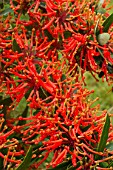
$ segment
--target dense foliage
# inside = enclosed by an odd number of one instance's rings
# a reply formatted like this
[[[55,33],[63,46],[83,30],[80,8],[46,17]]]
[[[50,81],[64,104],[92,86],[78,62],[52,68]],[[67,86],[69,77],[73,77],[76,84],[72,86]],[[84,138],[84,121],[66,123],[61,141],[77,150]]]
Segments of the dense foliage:
[[[37,169],[70,170],[109,169],[113,169],[113,126],[110,121],[112,114],[108,114],[106,110],[102,111],[101,116],[99,113],[99,106],[92,107],[92,104],[97,100],[91,101],[88,96],[94,92],[88,90],[84,87],[85,83],[85,77],[84,73],[90,72],[95,79],[101,78],[112,85],[113,77],[113,15],[108,13],[111,8],[107,9],[108,1],[100,4],[99,0],[54,0],[10,0],[10,4],[2,2],[1,5],[0,17],[0,73],[1,77],[0,82],[0,106],[1,110],[0,115],[0,169],[4,169],[25,170],[29,169],[33,170]],[[15,111],[18,106],[24,107],[22,112],[17,115]]]

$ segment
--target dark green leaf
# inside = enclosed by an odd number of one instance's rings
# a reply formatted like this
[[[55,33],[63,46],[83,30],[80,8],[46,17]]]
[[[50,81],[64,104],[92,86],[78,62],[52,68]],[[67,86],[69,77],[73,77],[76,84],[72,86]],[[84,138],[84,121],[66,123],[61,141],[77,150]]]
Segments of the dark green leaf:
[[[113,65],[110,65],[108,62],[107,69],[109,74],[112,74],[113,72]]]
[[[0,104],[9,106],[12,102],[12,100],[9,96],[8,98],[6,98],[0,101]]]
[[[97,49],[102,57],[103,59],[104,57],[104,56],[101,50],[97,47]]]
[[[1,156],[0,158],[0,170],[3,170],[4,164],[4,160]],[[7,148],[4,148],[0,149],[0,151],[3,155],[7,155],[8,151],[8,149]]]
[[[68,165],[71,163],[71,160],[64,162],[56,167],[55,168],[51,168],[48,170],[66,170]]]
[[[19,166],[19,167],[15,169],[17,170],[27,170],[31,161],[32,153],[32,146],[30,146],[25,157],[23,161]]]
[[[99,78],[103,77],[104,76],[104,72],[102,71],[101,71],[98,76],[99,76]]]
[[[0,12],[0,16],[5,15],[6,15],[13,12],[14,11],[10,8],[7,8],[5,9]]]
[[[99,166],[103,168],[107,168],[108,167],[108,163],[106,162],[102,162],[98,164],[100,165]]]
[[[39,6],[40,6],[44,8],[46,7],[46,2],[41,1]]]
[[[3,2],[0,2],[0,8],[3,9],[4,5],[3,6]]]
[[[85,157],[82,157],[84,158],[80,161],[78,161],[76,167],[75,167],[72,165],[68,168],[65,170],[74,170],[79,168],[80,166],[85,164]]]
[[[67,170],[75,170],[75,167],[71,166],[72,167],[67,168]]]
[[[65,31],[64,34],[64,36],[66,39],[72,36],[72,33],[69,31]]]
[[[109,165],[108,167],[111,168],[109,167],[113,167],[113,160],[112,160]]]
[[[110,118],[108,114],[107,113],[106,120],[106,121],[104,125],[100,140],[99,144],[97,148],[97,152],[103,152],[106,146],[106,141],[107,143],[108,136],[110,125]],[[101,156],[97,155],[95,157],[96,160],[100,159],[100,157]]]
[[[106,147],[108,150],[113,151],[113,142],[112,142],[108,144],[107,143]]]
[[[106,32],[107,32],[110,26],[113,22],[113,12],[105,21],[103,24],[103,31]]]
[[[50,32],[46,29],[44,31],[45,36],[47,36],[49,41],[52,41],[53,39],[53,38]]]
[[[102,55],[97,56],[99,57],[95,56],[94,55],[94,59],[96,63],[97,63],[100,68],[101,68],[103,63],[104,59]],[[101,53],[102,53],[102,52],[101,51]]]
[[[23,112],[21,116],[23,117],[27,117],[28,111],[28,107],[27,105]],[[18,123],[18,125],[24,125],[26,122],[26,120],[20,120]]]
[[[20,54],[21,50],[18,44],[17,43],[17,42],[14,38],[13,43],[12,50],[15,51],[13,52],[18,51]]]
[[[90,127],[90,125],[86,126],[84,126],[80,125],[80,128],[82,132],[83,132],[87,131]]]

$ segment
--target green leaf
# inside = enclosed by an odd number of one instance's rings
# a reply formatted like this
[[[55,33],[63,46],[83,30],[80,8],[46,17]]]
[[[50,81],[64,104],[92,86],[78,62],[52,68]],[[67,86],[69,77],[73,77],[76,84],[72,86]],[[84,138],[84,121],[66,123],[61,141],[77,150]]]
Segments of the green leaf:
[[[18,51],[20,54],[21,50],[18,44],[17,43],[17,42],[14,38],[13,43],[12,50],[15,51],[13,52]]]
[[[3,2],[0,2],[0,9],[3,9],[4,5],[3,6]]]
[[[111,168],[109,167],[113,167],[113,161],[111,161],[108,167]]]
[[[108,62],[107,69],[109,74],[112,74],[113,72],[113,65],[110,65]]]
[[[26,12],[25,16],[23,13],[20,17],[20,21],[21,20],[29,21],[29,16]]]
[[[46,29],[44,31],[45,36],[47,36],[49,41],[52,41],[53,39],[53,37],[50,32]]]
[[[98,76],[100,78],[104,76],[104,72],[102,71],[101,71]]]
[[[99,55],[98,57],[96,56],[93,57],[95,61],[99,66],[101,68],[104,60],[103,56]],[[102,52],[101,51],[101,53],[102,53]]]
[[[112,142],[108,144],[107,143],[106,147],[108,150],[113,151],[113,142]]]
[[[107,42],[108,44],[108,42],[110,38],[110,34],[106,33],[102,33],[100,34],[99,34],[97,38],[100,45],[105,45]]]
[[[103,168],[107,168],[108,167],[108,163],[106,162],[102,162],[98,164],[100,165],[99,166]]]
[[[107,11],[103,8],[101,8],[97,10],[97,13],[99,13],[103,14]]]
[[[71,160],[64,162],[59,165],[58,166],[54,168],[50,168],[49,170],[66,170],[67,166],[71,163]]]
[[[0,16],[5,15],[6,15],[13,12],[14,11],[10,8],[7,8],[5,9],[0,12]]]
[[[31,161],[32,153],[32,146],[30,146],[25,157],[23,161],[19,166],[19,167],[15,169],[17,170],[27,170]]]
[[[64,38],[66,38],[66,39],[72,36],[72,33],[69,31],[65,31],[64,34]]]
[[[8,106],[13,102],[11,98],[9,97],[7,98],[6,98],[0,101],[0,104],[3,105],[7,105]]]
[[[78,161],[76,167],[73,166],[73,165],[66,169],[69,170],[73,170],[78,169],[82,164],[83,166],[85,162],[83,161],[85,161],[85,157],[83,157],[82,161]]]
[[[107,113],[106,120],[106,121],[104,125],[102,133],[99,144],[97,148],[97,152],[103,152],[106,146],[106,141],[107,143],[108,136],[110,125],[110,118],[108,114]],[[96,160],[100,159],[100,157],[101,156],[97,155],[95,157]]]
[[[27,118],[28,111],[28,107],[27,105],[23,112],[21,116],[25,118],[26,116]],[[18,125],[22,125],[26,124],[26,120],[20,120],[18,123]]]
[[[58,60],[61,60],[62,58],[62,54],[59,50],[58,52]]]
[[[110,26],[113,22],[113,12],[105,21],[103,24],[103,31],[106,32],[107,32]]]
[[[97,49],[102,57],[103,59],[104,57],[104,56],[101,50],[97,47]]]

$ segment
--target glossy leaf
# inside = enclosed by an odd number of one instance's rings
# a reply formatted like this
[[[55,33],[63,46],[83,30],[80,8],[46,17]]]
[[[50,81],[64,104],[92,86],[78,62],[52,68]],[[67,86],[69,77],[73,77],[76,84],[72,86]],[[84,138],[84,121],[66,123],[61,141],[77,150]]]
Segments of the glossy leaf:
[[[16,170],[27,170],[31,161],[32,153],[32,146],[30,146],[25,157],[23,161]]]
[[[103,31],[106,32],[107,32],[109,28],[113,22],[113,12],[105,21],[103,24]]]
[[[108,163],[106,162],[102,162],[98,165],[103,168],[107,168],[108,167]]]
[[[113,142],[112,142],[108,144],[107,143],[106,147],[108,150],[113,151]]]
[[[99,144],[97,148],[98,153],[99,152],[103,152],[106,146],[106,141],[107,143],[108,136],[110,125],[110,118],[108,114],[107,114],[105,123],[103,129]],[[98,155],[96,155],[95,158],[97,160],[101,157]]]
[[[14,11],[10,8],[7,8],[5,9],[0,12],[0,16],[6,15],[13,12]]]

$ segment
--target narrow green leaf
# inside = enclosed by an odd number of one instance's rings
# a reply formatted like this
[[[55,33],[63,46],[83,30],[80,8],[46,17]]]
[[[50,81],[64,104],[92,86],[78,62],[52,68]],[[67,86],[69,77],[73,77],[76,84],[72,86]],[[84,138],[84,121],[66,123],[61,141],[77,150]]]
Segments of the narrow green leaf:
[[[71,163],[71,160],[64,162],[59,165],[58,166],[54,168],[50,168],[49,170],[66,170],[67,166]]]
[[[76,167],[75,167],[72,165],[68,168],[65,170],[73,170],[77,169],[82,165],[84,165],[85,161],[85,157],[83,157],[82,161],[78,161]]]
[[[68,170],[75,170],[75,167],[72,166],[67,169]]]
[[[110,125],[110,118],[108,114],[107,113],[106,120],[106,121],[104,125],[102,133],[99,144],[97,148],[98,153],[99,152],[103,152],[106,146],[106,141],[107,143],[108,136]],[[97,160],[101,157],[98,155],[96,155],[95,158]]]
[[[30,146],[25,157],[23,161],[19,166],[19,167],[15,169],[17,170],[27,170],[31,161],[32,153],[32,146]]]
[[[108,167],[111,168],[109,167],[113,167],[113,161],[111,161]]]
[[[97,47],[97,49],[102,57],[103,59],[104,57],[104,56],[101,50]]]
[[[107,32],[110,26],[113,22],[113,12],[105,21],[103,24],[103,31],[106,32]]]

